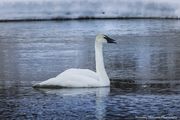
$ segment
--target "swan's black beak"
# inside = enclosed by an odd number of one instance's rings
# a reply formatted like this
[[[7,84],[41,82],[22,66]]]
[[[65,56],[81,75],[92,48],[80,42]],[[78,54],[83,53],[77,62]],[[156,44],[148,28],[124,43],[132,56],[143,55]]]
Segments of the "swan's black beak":
[[[112,43],[116,44],[116,41],[113,39],[105,35],[104,36],[104,37],[107,41],[107,43]]]

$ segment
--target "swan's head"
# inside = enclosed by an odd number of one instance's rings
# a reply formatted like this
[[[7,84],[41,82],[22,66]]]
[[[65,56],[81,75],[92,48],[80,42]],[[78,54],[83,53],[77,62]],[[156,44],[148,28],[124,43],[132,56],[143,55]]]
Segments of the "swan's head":
[[[103,34],[98,34],[96,37],[96,41],[100,43],[116,43],[115,40]]]

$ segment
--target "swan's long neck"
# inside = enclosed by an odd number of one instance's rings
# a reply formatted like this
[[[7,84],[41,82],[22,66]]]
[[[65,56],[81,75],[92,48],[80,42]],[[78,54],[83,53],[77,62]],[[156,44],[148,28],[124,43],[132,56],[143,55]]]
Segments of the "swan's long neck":
[[[96,71],[100,78],[100,80],[103,84],[108,85],[109,85],[110,82],[105,69],[103,57],[103,44],[97,41],[95,43],[95,53],[96,67]]]

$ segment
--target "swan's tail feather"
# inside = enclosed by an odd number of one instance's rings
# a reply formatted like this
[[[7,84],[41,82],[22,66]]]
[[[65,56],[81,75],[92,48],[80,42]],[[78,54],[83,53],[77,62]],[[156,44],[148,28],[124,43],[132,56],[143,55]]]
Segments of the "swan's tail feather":
[[[56,83],[56,78],[51,78],[47,80],[37,84],[33,85],[33,88],[49,88],[53,89],[54,87],[54,89],[59,88],[65,88],[59,84]]]
[[[37,84],[33,85],[33,88],[40,88],[42,86],[40,84]]]

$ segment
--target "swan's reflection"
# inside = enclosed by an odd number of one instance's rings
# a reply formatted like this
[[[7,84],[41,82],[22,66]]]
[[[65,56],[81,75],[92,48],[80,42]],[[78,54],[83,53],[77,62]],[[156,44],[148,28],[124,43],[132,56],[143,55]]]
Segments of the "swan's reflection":
[[[39,91],[46,94],[54,94],[62,96],[72,96],[72,97],[80,95],[82,96],[83,95],[87,95],[85,96],[90,95],[95,96],[95,114],[96,118],[100,120],[104,118],[106,114],[106,104],[107,96],[108,96],[110,91],[110,87],[103,87],[101,88],[80,88],[72,89],[68,88],[60,89],[41,89],[43,88],[36,89]]]

